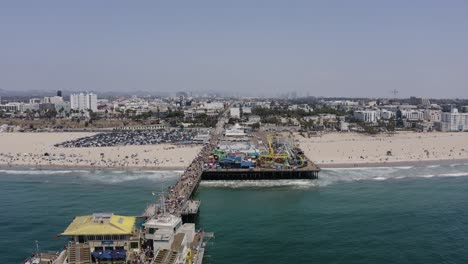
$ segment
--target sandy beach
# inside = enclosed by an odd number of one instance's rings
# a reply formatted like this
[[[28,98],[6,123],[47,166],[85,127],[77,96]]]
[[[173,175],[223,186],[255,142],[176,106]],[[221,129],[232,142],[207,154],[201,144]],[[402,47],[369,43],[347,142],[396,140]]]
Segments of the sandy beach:
[[[136,146],[103,147],[81,148],[64,148],[54,147],[55,144],[70,140],[93,135],[93,133],[2,133],[0,136],[0,166],[28,166],[41,168],[64,167],[89,168],[102,169],[110,168],[117,169],[137,169],[184,170],[192,161],[196,157],[202,146],[200,145],[178,145],[168,144]]]
[[[462,162],[468,162],[468,133],[440,133],[438,132],[430,133],[401,132],[392,135],[382,134],[374,136],[354,133],[332,133],[310,138],[306,138],[296,134],[296,138],[308,158],[322,167],[342,167],[365,166],[387,166],[404,165],[427,164],[444,164]]]

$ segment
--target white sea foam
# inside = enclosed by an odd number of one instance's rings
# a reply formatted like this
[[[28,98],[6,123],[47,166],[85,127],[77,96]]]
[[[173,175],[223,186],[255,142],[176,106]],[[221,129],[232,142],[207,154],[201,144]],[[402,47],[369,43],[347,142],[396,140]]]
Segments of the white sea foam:
[[[389,178],[381,177],[377,177],[373,178],[373,180],[382,181],[382,180],[386,180]]]
[[[427,166],[427,168],[437,168],[441,166],[442,165],[431,165]]]
[[[436,175],[423,175],[418,177],[427,178],[431,178],[435,176]]]
[[[437,176],[444,177],[455,177],[468,176],[468,172],[462,172],[460,173],[455,173],[441,174]]]
[[[0,173],[10,174],[27,175],[39,175],[66,174],[72,173],[74,171],[68,171],[48,170],[0,170]]]
[[[109,173],[116,174],[126,174],[129,172],[127,171],[109,171]]]
[[[96,182],[112,184],[134,181],[145,180],[153,182],[174,182],[180,175],[174,172],[168,171],[106,171],[97,171],[94,173],[84,174],[78,175],[83,178],[90,181],[96,181]]]
[[[112,184],[131,181],[146,180],[153,182],[174,182],[180,175],[179,173],[168,171],[108,171],[100,170],[96,171],[76,170],[36,170],[11,170],[8,169],[4,170],[0,170],[0,174],[21,175],[37,175],[37,177],[46,176],[50,176],[52,175],[58,177],[62,176],[67,177],[71,176],[75,177],[79,177],[86,180]]]
[[[249,180],[247,181],[233,180],[231,181],[202,181],[201,186],[211,187],[232,188],[234,189],[239,188],[261,188],[282,187],[308,188],[313,187],[320,185],[318,180]]]
[[[358,167],[340,168],[323,168],[322,171],[370,171],[378,169],[383,170],[391,170],[399,167],[393,167],[387,166],[389,167]]]
[[[406,170],[414,168],[414,166],[401,166],[399,167],[394,167],[392,168]]]

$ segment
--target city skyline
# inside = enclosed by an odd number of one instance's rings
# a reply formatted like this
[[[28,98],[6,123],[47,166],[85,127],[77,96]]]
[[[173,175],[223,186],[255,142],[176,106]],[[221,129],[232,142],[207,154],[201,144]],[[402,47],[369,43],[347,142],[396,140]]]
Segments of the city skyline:
[[[221,4],[214,1],[178,4],[144,2],[137,6],[133,3],[117,1],[63,3],[59,1],[41,1],[27,6],[14,2],[1,4],[0,14],[2,41],[0,45],[0,69],[2,73],[0,89],[8,91],[44,90],[115,92],[140,91],[167,93],[178,91],[217,91],[231,94],[261,96],[296,92],[300,95],[358,97],[392,97],[391,91],[397,88],[400,97],[418,96],[429,98],[468,98],[468,77],[463,71],[468,68],[468,53],[465,48],[468,43],[468,19],[465,15],[468,5],[461,1],[440,2],[424,1],[377,3],[370,1],[359,1],[351,3],[298,1],[293,4],[285,1],[270,1],[253,4],[245,1]]]

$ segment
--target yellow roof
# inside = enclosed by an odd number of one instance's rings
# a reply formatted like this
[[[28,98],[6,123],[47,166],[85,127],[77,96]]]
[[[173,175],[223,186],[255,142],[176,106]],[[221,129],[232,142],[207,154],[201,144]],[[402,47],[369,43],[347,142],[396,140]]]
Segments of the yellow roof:
[[[77,235],[125,235],[132,234],[135,225],[136,217],[115,215],[113,214],[101,213],[103,214],[96,214],[84,216],[77,216],[64,232],[60,235],[68,235],[72,236]]]

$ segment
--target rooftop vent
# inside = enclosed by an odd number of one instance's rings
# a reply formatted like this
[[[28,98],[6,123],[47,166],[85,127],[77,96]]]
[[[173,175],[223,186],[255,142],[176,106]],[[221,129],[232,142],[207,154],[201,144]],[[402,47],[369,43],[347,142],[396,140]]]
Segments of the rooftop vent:
[[[113,215],[112,213],[94,213],[92,217],[93,221],[98,222],[96,221],[100,221],[101,223],[106,220],[110,220]]]

